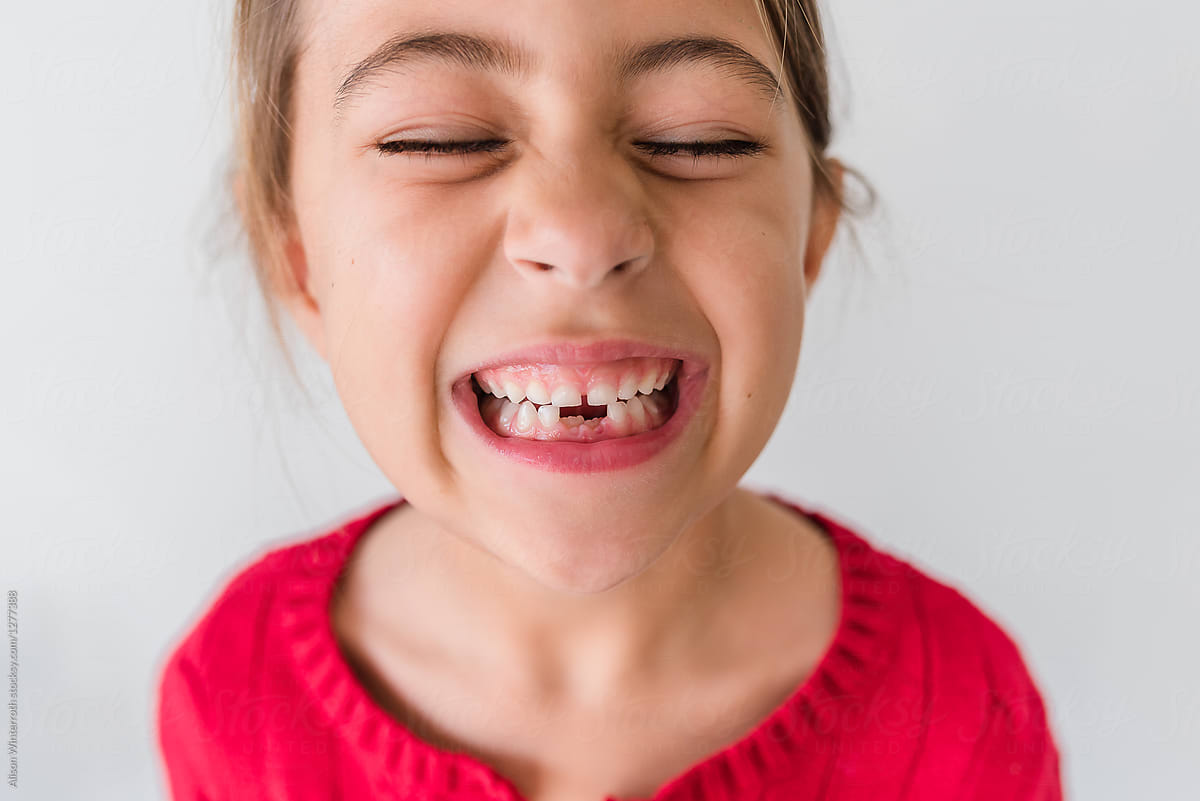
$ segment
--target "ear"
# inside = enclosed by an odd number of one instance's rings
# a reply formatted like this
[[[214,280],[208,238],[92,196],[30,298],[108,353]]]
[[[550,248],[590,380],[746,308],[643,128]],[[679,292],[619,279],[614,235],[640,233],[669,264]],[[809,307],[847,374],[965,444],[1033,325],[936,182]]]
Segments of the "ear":
[[[312,283],[305,249],[294,219],[276,233],[280,243],[279,252],[281,257],[279,289],[279,300],[315,351],[327,362],[325,332],[321,309],[317,298],[311,291]]]
[[[274,300],[284,307],[310,344],[325,359],[326,355],[323,328],[321,322],[319,305],[309,291],[309,272],[305,252],[293,217],[291,222],[283,227],[268,223],[265,235],[271,239],[266,248],[267,252],[263,257],[274,262],[263,266],[268,272],[267,283]],[[240,170],[233,175],[232,186],[235,201],[241,219],[247,223],[255,218],[244,172]]]
[[[809,235],[804,258],[804,273],[806,286],[811,290],[819,275],[827,252],[837,228],[841,210],[837,200],[828,193],[814,191],[811,214]],[[825,164],[830,179],[840,196],[842,190],[844,175],[844,165],[836,159],[828,159]]]

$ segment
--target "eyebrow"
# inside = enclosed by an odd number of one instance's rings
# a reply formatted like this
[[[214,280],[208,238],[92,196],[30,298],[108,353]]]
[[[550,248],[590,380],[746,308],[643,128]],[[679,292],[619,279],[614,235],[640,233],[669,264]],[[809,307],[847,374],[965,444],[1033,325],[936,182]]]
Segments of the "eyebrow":
[[[438,62],[454,64],[476,71],[489,71],[520,77],[529,75],[536,62],[528,53],[505,41],[466,33],[436,31],[423,33],[402,33],[390,38],[350,69],[335,93],[334,110],[340,115],[345,104],[352,96],[364,94],[369,81],[381,73],[419,62]],[[780,81],[772,70],[734,41],[714,36],[680,36],[617,51],[617,80],[623,84],[648,74],[688,65],[709,65],[727,73],[774,102],[782,91]]]

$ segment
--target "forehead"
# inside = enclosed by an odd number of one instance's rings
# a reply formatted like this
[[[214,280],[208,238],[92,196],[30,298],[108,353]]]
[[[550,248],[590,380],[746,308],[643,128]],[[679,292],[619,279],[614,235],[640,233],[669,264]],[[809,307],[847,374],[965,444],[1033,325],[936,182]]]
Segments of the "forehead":
[[[300,7],[303,38],[301,68],[315,87],[337,104],[364,87],[375,72],[403,67],[455,66],[494,72],[521,79],[555,75],[582,84],[589,79],[620,82],[674,67],[705,67],[718,69],[770,95],[784,79],[767,36],[755,0],[405,0],[304,0]]]

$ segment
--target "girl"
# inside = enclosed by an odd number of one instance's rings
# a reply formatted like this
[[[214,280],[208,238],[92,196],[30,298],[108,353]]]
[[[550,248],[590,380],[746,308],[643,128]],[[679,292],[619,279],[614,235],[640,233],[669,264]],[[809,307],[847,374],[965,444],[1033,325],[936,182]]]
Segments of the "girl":
[[[541,801],[788,799],[1059,799],[1059,758],[1038,691],[1013,641],[963,595],[888,554],[828,515],[737,484],[767,442],[785,406],[797,365],[806,304],[844,205],[842,165],[826,155],[830,126],[822,33],[813,0],[455,0],[239,0],[235,28],[239,146],[236,193],[263,287],[329,365],[341,400],[365,447],[402,495],[347,517],[333,530],[272,550],[241,570],[173,652],[161,676],[158,729],[169,783],[175,801],[363,799]]]

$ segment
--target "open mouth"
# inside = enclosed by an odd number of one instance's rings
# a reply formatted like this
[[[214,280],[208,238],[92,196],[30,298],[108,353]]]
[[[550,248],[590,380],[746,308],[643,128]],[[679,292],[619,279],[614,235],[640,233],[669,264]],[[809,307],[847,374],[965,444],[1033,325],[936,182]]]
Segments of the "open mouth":
[[[501,437],[531,440],[587,443],[638,436],[663,426],[676,412],[679,402],[679,365],[665,366],[656,381],[650,372],[641,381],[627,380],[619,388],[611,384],[592,385],[587,391],[559,385],[552,393],[535,380],[527,385],[510,383],[501,389],[495,376],[472,375],[470,382],[482,420],[489,430]],[[481,381],[489,385],[490,391],[481,385]],[[525,386],[534,390],[527,395]]]

